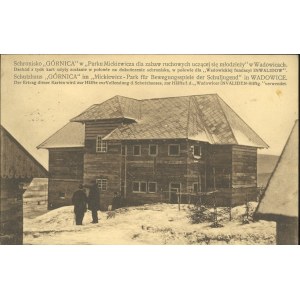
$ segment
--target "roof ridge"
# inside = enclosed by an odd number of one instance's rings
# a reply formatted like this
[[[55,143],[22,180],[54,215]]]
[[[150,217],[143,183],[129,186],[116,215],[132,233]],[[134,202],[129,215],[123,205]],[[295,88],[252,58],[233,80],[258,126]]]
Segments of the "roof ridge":
[[[158,100],[166,99],[179,98],[184,98],[193,97],[200,96],[215,95],[219,95],[216,93],[210,93],[206,94],[202,94],[190,95],[174,96],[166,97],[157,98],[153,98],[141,99],[140,101]]]
[[[124,119],[124,114],[120,101],[120,97],[122,96],[117,95],[115,96],[111,99],[116,98],[117,98],[117,99],[121,113],[121,114],[123,117]]]
[[[265,148],[269,148],[269,145],[258,135],[256,131],[251,128],[235,111],[221,98],[219,97],[222,101],[223,105],[224,103],[225,105],[236,117],[238,119],[249,129],[256,135],[257,135],[262,142],[268,147]],[[223,111],[223,108],[222,109]]]
[[[219,105],[224,116],[226,120],[227,124],[228,125],[231,132],[236,143],[237,144],[239,144],[238,140],[237,140],[232,128],[225,112],[224,111],[224,110],[220,102],[221,99],[225,104],[225,102],[221,97],[217,95],[217,99],[218,105]]]
[[[199,118],[201,123],[202,123],[205,133],[209,140],[211,140],[214,144],[215,142],[215,141],[213,137],[213,134],[210,132],[202,118],[202,112],[198,105],[198,103],[197,99],[194,98],[198,96],[192,96],[193,102],[197,112],[197,114]]]
[[[71,121],[77,118],[81,115],[85,113],[85,112],[93,107],[101,104],[109,100],[110,99],[106,100],[105,101],[101,103],[93,104],[91,105],[82,112],[69,120],[71,122],[79,122],[77,121]]]

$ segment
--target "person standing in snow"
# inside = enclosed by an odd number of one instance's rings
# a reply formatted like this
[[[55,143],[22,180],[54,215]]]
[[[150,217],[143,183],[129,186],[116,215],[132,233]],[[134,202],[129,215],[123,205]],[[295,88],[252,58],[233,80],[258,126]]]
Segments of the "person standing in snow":
[[[120,193],[116,192],[115,191],[114,196],[112,202],[112,210],[114,210],[121,207],[121,198]]]
[[[82,220],[83,222],[84,215],[87,210],[87,197],[83,189],[83,185],[81,184],[80,183],[78,190],[74,192],[73,196],[72,197],[72,202],[74,206],[74,210],[76,225],[82,225]]]
[[[94,183],[90,188],[88,199],[88,209],[92,211],[92,216],[93,220],[92,223],[98,223],[98,210],[100,210],[100,195],[98,187],[96,183]]]

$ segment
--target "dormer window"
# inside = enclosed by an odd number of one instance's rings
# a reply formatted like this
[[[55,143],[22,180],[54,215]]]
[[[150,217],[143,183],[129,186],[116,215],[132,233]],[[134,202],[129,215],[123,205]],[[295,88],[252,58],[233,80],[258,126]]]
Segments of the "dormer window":
[[[103,153],[107,152],[107,142],[105,141],[103,141],[102,136],[98,135],[96,141],[96,152],[99,153]]]

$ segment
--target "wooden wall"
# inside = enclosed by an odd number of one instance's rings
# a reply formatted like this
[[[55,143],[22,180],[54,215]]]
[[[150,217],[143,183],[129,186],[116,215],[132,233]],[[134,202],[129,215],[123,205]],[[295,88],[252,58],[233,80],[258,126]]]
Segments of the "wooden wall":
[[[234,145],[232,148],[232,188],[257,187],[257,149],[255,148],[243,146]]]
[[[112,142],[108,143],[107,153],[96,153],[94,149],[95,149],[96,145],[94,140],[93,143],[90,143],[88,148],[86,148],[86,152],[84,156],[84,183],[87,184],[95,183],[96,179],[107,179],[107,191],[100,191],[100,206],[102,210],[107,210],[108,206],[111,202],[113,198],[114,192],[120,191],[121,169],[121,144],[117,142]]]
[[[48,209],[52,209],[67,205],[71,205],[71,199],[73,194],[78,188],[79,183],[83,183],[83,164],[84,150],[81,148],[62,148],[58,149],[49,149],[49,172],[48,195]]]
[[[59,149],[49,149],[49,178],[70,179],[83,179],[83,148],[71,148],[73,149],[65,148]]]
[[[169,202],[169,183],[180,183],[182,192],[187,190],[187,170],[188,166],[187,161],[187,156],[188,146],[186,140],[170,140],[166,141],[158,140],[153,140],[151,141],[144,141],[126,142],[127,148],[126,164],[127,176],[126,180],[127,184],[127,197],[129,202],[135,204],[140,204],[144,202],[150,203],[151,202],[161,202],[159,201]],[[134,193],[132,190],[133,181],[157,182],[157,193]],[[178,156],[168,156],[168,144],[180,144],[180,152]],[[158,145],[158,152],[157,156],[149,156],[149,144]],[[133,145],[141,145],[141,156],[133,156]]]
[[[22,190],[19,189],[19,185],[21,182],[21,180],[15,179],[5,179],[1,178],[1,184],[0,207],[0,244],[23,244],[23,211]]]
[[[231,180],[232,180],[231,176],[232,172],[232,146],[228,145],[208,145],[207,156],[207,187],[209,190],[214,188],[218,189],[223,188],[231,188],[232,186]]]

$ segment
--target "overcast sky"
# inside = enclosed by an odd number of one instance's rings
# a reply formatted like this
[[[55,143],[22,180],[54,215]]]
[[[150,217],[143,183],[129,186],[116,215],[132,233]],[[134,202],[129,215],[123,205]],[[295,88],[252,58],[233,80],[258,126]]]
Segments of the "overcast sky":
[[[258,60],[284,62],[288,65],[287,71],[288,85],[283,87],[231,86],[196,86],[192,87],[172,86],[109,86],[87,85],[78,86],[48,85],[13,85],[13,61],[22,60],[42,60],[47,61],[53,59],[53,56],[29,56],[25,57],[11,56],[2,56],[2,65],[1,74],[2,78],[1,91],[1,124],[30,152],[46,167],[48,163],[48,150],[36,150],[37,146],[71,119],[93,104],[102,102],[116,95],[121,95],[139,99],[174,96],[195,95],[211,93],[216,93],[253,129],[271,147],[266,150],[260,150],[259,153],[280,155],[280,154],[295,121],[298,117],[298,67],[297,56],[226,56],[222,57],[186,56],[176,56],[173,61],[204,61],[208,59],[218,61],[245,61]],[[88,60],[103,60],[102,56],[59,56],[60,60],[68,59],[73,60],[77,59]],[[155,61],[162,61],[171,60],[171,57],[165,57],[154,56]],[[138,56],[125,58],[134,61],[144,60]],[[124,60],[124,56],[106,57],[115,60]],[[151,60],[151,56],[143,59]]]

